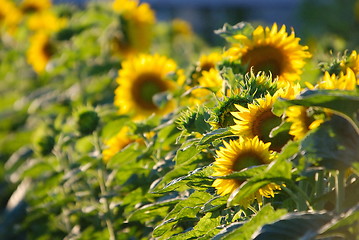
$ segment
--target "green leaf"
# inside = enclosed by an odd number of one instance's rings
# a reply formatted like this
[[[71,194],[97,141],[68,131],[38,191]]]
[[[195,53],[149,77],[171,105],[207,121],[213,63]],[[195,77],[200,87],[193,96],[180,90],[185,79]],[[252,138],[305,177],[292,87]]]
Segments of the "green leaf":
[[[355,129],[358,134],[359,122],[357,117],[359,113],[359,93],[356,91],[332,90],[305,90],[297,99],[289,100],[281,100],[277,101],[274,105],[274,113],[281,114],[288,106],[295,105],[300,105],[308,107],[314,106],[328,108],[335,111],[338,114],[345,118],[353,124]]]
[[[218,139],[226,137],[233,135],[229,128],[219,128],[221,129],[217,129],[205,134],[201,139],[199,143],[201,145],[205,144],[209,144]]]
[[[210,165],[206,167],[202,167],[198,168],[186,175],[175,179],[173,180],[169,183],[163,188],[152,193],[165,193],[173,191],[181,191],[185,190],[189,188],[194,188],[200,190],[200,189],[205,190],[212,186],[211,185],[213,181],[209,178],[213,173],[213,169]]]
[[[244,223],[239,223],[237,222],[229,225],[213,238],[213,240],[252,240],[251,236],[257,229],[263,225],[274,221],[278,219],[282,216],[288,212],[284,209],[274,210],[271,205],[265,205],[256,215],[251,217],[250,220]]]
[[[312,234],[314,233],[325,224],[329,222],[332,217],[328,213],[324,212],[316,212],[312,213],[302,212],[297,213],[290,213],[284,216],[279,220],[272,223],[264,225],[261,229],[253,234],[252,239],[255,240],[280,239],[299,239],[308,240],[313,239]]]
[[[314,130],[302,140],[300,150],[303,156],[309,161],[315,164],[331,169],[345,169],[351,167],[353,163],[358,162],[359,158],[359,136],[356,132],[351,124],[345,119],[334,115],[331,120],[324,123]]]
[[[330,237],[341,236],[342,239],[354,239],[358,240],[359,238],[359,206],[357,203],[357,205],[350,209],[345,213],[332,219],[330,223],[323,226],[318,232],[318,237],[326,237],[326,238]]]
[[[198,215],[202,208],[202,206],[212,198],[211,194],[204,192],[196,191],[190,195],[187,199],[180,201],[166,217],[163,222],[154,229],[153,234],[154,237],[162,237],[159,239],[166,239],[176,233],[180,232],[184,230],[182,226],[177,223],[185,223],[186,226],[190,227],[192,222],[196,222],[199,217]],[[176,223],[179,226],[175,227]]]
[[[128,221],[138,221],[142,223],[145,223],[155,218],[160,217],[164,218],[169,210],[173,208],[175,205],[184,200],[184,198],[181,198],[177,197],[179,198],[170,199],[162,201],[158,201],[150,204],[145,205],[135,211],[129,216]]]
[[[212,177],[213,178],[218,179],[216,178],[225,179],[233,179],[246,180],[252,177],[257,176],[264,173],[264,172],[268,166],[269,165],[262,165],[258,166],[255,166],[243,169],[241,171],[237,171],[230,174],[224,176]]]
[[[237,43],[239,42],[237,38],[236,40],[234,37],[236,35],[244,35],[248,37],[250,37],[254,29],[252,25],[246,22],[240,22],[235,25],[233,25],[233,26],[227,23],[225,23],[223,27],[221,29],[215,30],[215,33],[226,39],[228,42]]]

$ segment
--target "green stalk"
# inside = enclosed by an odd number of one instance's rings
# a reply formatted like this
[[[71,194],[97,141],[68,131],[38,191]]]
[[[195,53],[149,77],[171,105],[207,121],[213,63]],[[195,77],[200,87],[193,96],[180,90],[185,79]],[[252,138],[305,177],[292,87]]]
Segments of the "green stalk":
[[[324,171],[322,170],[320,170],[315,173],[315,189],[314,196],[316,199],[323,195],[324,193]],[[321,210],[323,208],[323,204],[319,202],[315,205],[315,209]]]
[[[104,214],[106,224],[108,229],[110,240],[116,240],[115,230],[114,229],[113,222],[113,218],[108,199],[106,198],[107,192],[107,190],[105,180],[105,167],[104,163],[101,158],[99,160],[98,179],[100,187],[101,194],[105,212],[105,216]],[[94,135],[94,137],[95,143],[94,143],[96,151],[100,154],[102,152],[101,149],[100,139],[97,132],[95,131],[93,135]]]
[[[345,196],[345,170],[340,169],[342,170],[338,170],[336,175],[335,178],[335,184],[336,202],[336,212],[338,212],[339,213],[343,211],[344,205],[343,207]]]

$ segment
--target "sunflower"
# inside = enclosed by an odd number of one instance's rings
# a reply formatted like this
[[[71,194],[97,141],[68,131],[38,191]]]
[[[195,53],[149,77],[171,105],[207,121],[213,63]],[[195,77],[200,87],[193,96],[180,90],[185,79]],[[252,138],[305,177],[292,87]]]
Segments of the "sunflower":
[[[22,17],[21,13],[13,2],[8,0],[0,0],[0,27],[3,25],[8,33],[13,34],[17,28],[17,27],[21,21]]]
[[[343,71],[345,71],[348,67],[352,69],[356,76],[359,77],[359,57],[356,51],[355,50],[351,52],[351,53],[347,58],[340,61],[340,65]],[[358,5],[359,7],[359,4]]]
[[[162,115],[171,111],[174,106],[174,101],[172,100],[167,101],[162,108],[156,105],[153,98],[156,94],[173,90],[176,86],[176,82],[169,78],[171,74],[179,73],[176,63],[172,60],[156,54],[154,55],[141,54],[136,57],[128,59],[122,63],[122,69],[119,70],[119,75],[116,81],[119,85],[115,91],[115,105],[119,107],[119,112],[122,114],[134,114],[134,119],[143,119],[154,113]]]
[[[318,127],[323,121],[322,119],[315,119],[311,116],[308,113],[309,109],[308,107],[300,106],[291,106],[286,109],[285,113],[287,117],[286,120],[287,122],[291,122],[292,124],[290,128],[289,134],[293,136],[294,136],[294,140],[299,140],[303,138],[308,132],[309,131]]]
[[[346,68],[346,74],[342,73],[341,71],[339,75],[332,74],[331,76],[328,72],[325,72],[323,77],[314,87],[311,83],[306,83],[309,89],[317,89],[338,90],[355,90],[358,83],[358,79],[357,81],[354,71],[350,68]]]
[[[195,68],[191,75],[192,82],[191,85],[194,85],[198,84],[198,79],[202,76],[202,72],[205,71],[210,71],[210,70],[215,68],[217,64],[221,61],[222,57],[223,56],[219,53],[217,52],[213,52],[209,54],[202,54],[199,59],[195,66]]]
[[[251,138],[258,137],[261,141],[266,142],[271,142],[271,150],[280,151],[283,146],[290,138],[289,133],[288,135],[284,132],[272,138],[270,137],[270,133],[272,129],[280,125],[282,121],[281,117],[275,115],[272,111],[272,106],[280,94],[277,93],[272,96],[268,94],[263,98],[256,99],[256,103],[248,104],[247,108],[240,105],[235,105],[238,111],[233,113],[235,125],[231,126],[232,132],[240,136]]]
[[[140,3],[134,0],[115,0],[113,3],[113,10],[120,14],[121,18],[120,29],[120,33],[113,35],[110,39],[110,44],[113,52],[121,57],[129,57],[141,52],[147,52],[151,45],[153,36],[153,29],[156,19],[154,12],[150,7],[148,3]]]
[[[241,59],[242,63],[248,66],[247,72],[252,68],[256,73],[260,71],[270,72],[273,77],[279,77],[279,81],[294,81],[299,80],[302,69],[305,64],[305,59],[310,57],[312,55],[307,51],[308,47],[299,44],[300,39],[296,37],[293,29],[290,35],[286,32],[286,28],[284,24],[278,32],[277,24],[273,24],[272,28],[266,27],[258,26],[249,37],[240,34],[233,36],[241,43],[235,43],[223,54],[231,60]]]
[[[20,9],[21,9],[23,13],[28,13],[39,12],[49,9],[52,5],[51,0],[23,0],[20,5]]]
[[[44,71],[45,71],[47,65],[53,55],[54,55],[55,51],[55,47],[51,40],[50,36],[47,34],[42,32],[38,32],[30,38],[30,46],[27,52],[27,59],[28,63],[32,65],[35,72],[40,73]]]
[[[67,22],[67,19],[57,17],[53,12],[49,11],[43,11],[36,14],[32,15],[28,18],[27,24],[30,30],[35,31],[36,31],[57,32],[66,26]]]
[[[172,29],[173,34],[175,35],[179,35],[188,37],[192,37],[194,33],[193,32],[192,27],[189,22],[186,21],[182,19],[176,18],[174,19],[173,19],[171,23]]]
[[[125,126],[121,128],[121,129],[117,134],[104,142],[107,147],[102,151],[103,159],[106,163],[116,154],[130,144],[134,142],[141,142],[141,139],[137,138],[135,135],[131,135],[131,131],[130,131],[129,127]]]
[[[202,75],[198,80],[199,88],[195,88],[191,89],[191,93],[189,101],[190,105],[197,105],[202,104],[215,95],[219,97],[222,95],[220,91],[222,87],[223,81],[223,80],[219,73],[215,68],[212,68],[208,71],[204,71],[203,70]]]
[[[230,140],[229,143],[223,141],[224,147],[219,147],[221,148],[215,152],[217,156],[214,163],[214,172],[213,176],[217,177],[229,175],[234,172],[239,171],[248,167],[270,163],[274,159],[274,154],[269,149],[270,143],[264,143],[257,138],[259,137],[249,138],[238,137],[240,138],[237,140]],[[262,203],[262,197],[274,197],[274,190],[279,190],[281,189],[279,185],[272,183],[261,188],[251,196],[249,198],[242,200],[241,205],[246,207],[256,199],[261,206]],[[213,182],[212,186],[216,188],[218,193],[223,196],[232,192],[239,187],[240,187],[243,181],[236,179],[222,179],[218,178]]]

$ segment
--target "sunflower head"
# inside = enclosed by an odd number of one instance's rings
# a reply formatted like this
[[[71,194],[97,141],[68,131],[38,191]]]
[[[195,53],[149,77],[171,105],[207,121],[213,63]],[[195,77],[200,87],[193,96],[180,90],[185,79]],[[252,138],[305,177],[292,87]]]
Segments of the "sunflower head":
[[[354,49],[349,56],[345,56],[340,62],[340,66],[342,71],[346,71],[347,67],[348,68],[352,69],[355,75],[359,78],[359,57],[356,51]]]
[[[238,111],[232,112],[234,119],[235,125],[231,126],[232,132],[240,136],[252,138],[257,136],[261,141],[266,142],[271,142],[271,150],[280,151],[290,138],[290,136],[288,133],[284,132],[279,135],[272,137],[270,133],[273,129],[281,124],[282,118],[276,115],[272,112],[272,108],[274,103],[278,97],[279,94],[275,94],[274,97],[268,94],[263,98],[259,98],[255,100],[255,103],[250,104],[246,107],[239,105],[235,105]]]
[[[115,91],[115,105],[118,107],[121,114],[133,114],[134,119],[143,119],[152,114],[162,114],[169,113],[174,107],[174,100],[171,99],[170,92],[175,90],[177,84],[173,79],[177,79],[181,78],[176,63],[172,60],[160,55],[150,55],[142,54],[123,62],[117,80],[118,85],[119,85]]]
[[[198,85],[198,81],[204,71],[205,71],[209,72],[211,69],[215,69],[217,65],[218,65],[222,58],[221,54],[217,52],[212,52],[211,54],[205,55],[206,54],[201,55],[197,63],[195,64],[194,69],[191,74],[190,82],[188,84],[192,86]]]
[[[120,14],[119,20],[120,22],[115,24],[108,29],[107,37],[112,53],[121,57],[129,57],[139,53],[147,52],[151,46],[153,35],[153,28],[156,20],[154,12],[147,3],[139,3],[138,1],[130,0],[116,0],[113,4],[114,11]]]
[[[302,69],[305,64],[305,59],[309,58],[312,55],[307,51],[308,47],[299,44],[300,39],[296,37],[293,30],[289,36],[284,25],[278,30],[277,24],[273,24],[271,28],[259,26],[249,35],[240,34],[233,36],[239,42],[234,44],[226,51],[225,56],[226,56],[233,60],[240,59],[242,63],[247,66],[247,72],[252,68],[255,73],[262,71],[263,72],[269,73],[274,77],[278,77],[280,81],[294,81],[299,80]]]
[[[5,0],[0,0],[0,27],[4,26],[8,33],[13,34],[16,30],[22,19],[22,15],[21,11],[17,8],[13,1]]]
[[[30,38],[30,46],[27,52],[27,59],[28,63],[32,65],[35,72],[40,73],[44,72],[47,66],[47,65],[51,58],[56,52],[56,46],[52,38],[46,33],[42,32],[38,32]]]
[[[103,160],[106,163],[115,155],[123,149],[130,144],[135,142],[142,143],[143,143],[143,140],[138,137],[134,134],[128,126],[123,126],[119,132],[115,135],[110,138],[105,140],[104,143],[106,147],[105,148],[102,152]]]
[[[213,176],[218,177],[225,176],[237,171],[240,171],[248,167],[266,164],[270,163],[275,156],[269,149],[270,143],[265,143],[259,140],[258,137],[248,138],[239,137],[239,140],[230,140],[229,143],[223,141],[224,147],[219,147],[221,148],[215,152],[217,156],[214,163],[214,172]],[[216,188],[218,193],[222,196],[231,193],[241,185],[243,181],[236,179],[224,179],[218,178],[213,182],[212,186]],[[247,199],[244,199],[240,204],[246,207],[256,199],[260,205],[262,202],[262,196],[269,197],[274,195],[274,190],[280,189],[279,185],[274,184],[272,185],[268,185],[258,190],[258,192],[254,194]]]
[[[346,73],[340,72],[338,75],[334,74],[330,75],[329,72],[325,72],[323,78],[314,86],[310,86],[310,88],[318,89],[337,90],[355,90],[358,82],[354,72],[351,68],[346,68]]]
[[[178,18],[174,19],[173,19],[171,23],[172,31],[174,35],[179,35],[186,36],[190,37],[193,36],[193,32],[192,27],[189,22],[186,21]]]
[[[41,11],[49,9],[52,5],[51,0],[24,0],[21,2],[20,9],[21,9],[23,13],[27,14],[28,13],[41,12]]]
[[[286,119],[287,122],[292,122],[289,133],[290,134],[294,137],[294,140],[299,140],[303,138],[310,130],[317,128],[320,124],[324,122],[324,120],[322,116],[324,114],[317,114],[317,116],[313,115],[316,113],[311,109],[303,106],[291,106],[286,109],[285,113],[287,118]]]
[[[62,29],[67,25],[67,19],[57,17],[53,12],[49,11],[43,11],[36,14],[32,15],[28,18],[27,24],[30,30],[34,31],[53,32],[57,32]]]

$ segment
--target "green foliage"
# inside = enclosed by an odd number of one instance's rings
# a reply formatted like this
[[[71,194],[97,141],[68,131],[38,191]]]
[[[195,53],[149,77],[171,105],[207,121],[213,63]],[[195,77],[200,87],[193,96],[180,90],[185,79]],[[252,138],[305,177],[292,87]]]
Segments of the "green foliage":
[[[170,75],[172,83],[179,81],[181,86],[173,92],[161,92],[153,96],[153,104],[160,108],[173,100],[175,107],[168,115],[153,114],[142,120],[134,119],[129,115],[120,114],[114,103],[115,91],[119,84],[115,80],[126,59],[114,53],[109,42],[112,37],[128,38],[130,32],[125,32],[123,13],[115,12],[108,3],[92,2],[80,8],[62,4],[51,6],[51,12],[68,20],[67,26],[50,36],[57,48],[43,72],[35,72],[25,57],[31,44],[29,40],[33,33],[26,22],[30,16],[26,14],[13,34],[0,20],[0,210],[0,239],[184,239],[358,239],[359,165],[359,106],[358,83],[353,90],[306,89],[298,96],[276,101],[272,110],[280,122],[270,132],[269,139],[275,137],[285,139],[285,146],[270,154],[273,159],[270,163],[250,167],[218,176],[218,167],[235,164],[241,155],[228,164],[221,156],[233,157],[234,150],[223,152],[229,140],[237,141],[239,136],[233,133],[231,128],[235,123],[232,113],[238,111],[236,104],[246,108],[267,94],[274,95],[281,87],[278,79],[267,72],[255,73],[238,60],[223,59],[214,65],[223,81],[218,92],[209,91],[212,97],[197,106],[191,104],[192,91],[208,89],[190,81],[195,59],[203,53],[224,48],[221,46],[210,46],[189,28],[174,29],[175,22],[157,22],[153,31],[154,37],[149,53],[158,53],[172,58],[182,69],[186,79],[177,79],[175,72]],[[305,66],[300,83],[318,81],[324,71],[341,75],[343,63],[351,65],[347,51],[333,59],[326,51]],[[284,138],[293,128],[294,124],[287,121],[287,111],[290,106],[304,106],[316,117],[318,112],[324,122],[304,134],[304,138]],[[244,42],[237,38],[245,35],[250,41],[255,30],[251,23],[241,22],[233,26],[227,23],[215,32],[229,43],[244,47]],[[219,195],[214,181],[238,182],[239,186],[231,194]],[[269,198],[260,193],[269,183],[281,187]],[[255,194],[262,197],[245,206],[241,204]],[[259,116],[251,122],[257,126],[263,119]],[[114,154],[106,160],[106,150]],[[224,162],[222,166],[216,166],[217,160]],[[116,137],[116,144],[109,144]],[[323,50],[327,42],[317,50]]]

